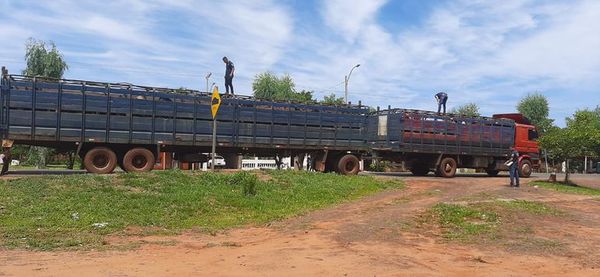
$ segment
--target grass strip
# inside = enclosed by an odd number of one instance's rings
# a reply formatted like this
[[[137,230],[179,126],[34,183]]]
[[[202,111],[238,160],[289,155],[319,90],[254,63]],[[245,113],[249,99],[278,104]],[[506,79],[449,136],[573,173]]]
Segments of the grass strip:
[[[494,240],[500,232],[504,232],[503,227],[516,223],[520,214],[523,213],[535,216],[559,216],[565,214],[561,211],[544,203],[522,200],[515,200],[507,201],[497,200],[492,202],[481,202],[464,205],[447,203],[439,203],[434,206],[427,212],[423,218],[425,222],[433,223],[441,227],[442,235],[445,239],[467,242],[477,242],[479,239]]]
[[[210,232],[248,224],[258,224],[290,217],[388,189],[402,188],[403,184],[398,181],[381,181],[369,176],[343,176],[331,174],[291,171],[242,172],[233,174],[217,173],[188,173],[176,170],[137,174],[117,174],[109,176],[93,175],[82,175],[29,177],[0,182],[0,240],[4,248],[29,248],[46,250],[58,248],[93,248],[102,246],[106,235],[119,233],[132,226],[158,233],[170,234],[192,228]]]
[[[537,186],[548,189],[560,192],[583,195],[600,196],[600,190],[598,189],[580,186],[574,185],[566,185],[561,183],[557,183],[541,181],[537,181],[529,184],[531,186]]]

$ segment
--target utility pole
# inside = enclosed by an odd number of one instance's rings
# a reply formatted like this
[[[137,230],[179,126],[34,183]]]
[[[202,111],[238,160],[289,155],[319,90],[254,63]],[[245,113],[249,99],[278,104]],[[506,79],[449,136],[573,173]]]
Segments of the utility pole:
[[[209,79],[212,75],[212,73],[210,72],[205,76],[206,82],[206,92],[209,93]]]
[[[353,70],[356,68],[360,67],[360,64],[356,64],[350,71],[348,75],[345,76],[345,82],[344,80],[345,88],[345,95],[344,100],[347,105],[348,101],[348,83]]]

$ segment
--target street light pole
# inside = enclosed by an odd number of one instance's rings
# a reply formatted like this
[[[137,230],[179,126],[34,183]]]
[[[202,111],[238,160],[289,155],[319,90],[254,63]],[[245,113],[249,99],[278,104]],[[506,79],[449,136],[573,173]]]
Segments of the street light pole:
[[[350,71],[348,75],[345,76],[345,82],[344,80],[345,88],[345,95],[344,100],[347,105],[348,101],[348,83],[353,70],[356,68],[360,67],[360,64],[356,64]]]
[[[209,78],[211,77],[212,73],[210,72],[205,76],[206,82],[206,91],[207,93],[211,92],[209,90]]]

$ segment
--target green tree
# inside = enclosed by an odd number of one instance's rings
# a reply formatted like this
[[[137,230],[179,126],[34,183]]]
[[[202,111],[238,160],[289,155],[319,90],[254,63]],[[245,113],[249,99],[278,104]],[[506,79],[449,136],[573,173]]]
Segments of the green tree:
[[[192,90],[189,89],[185,87],[181,87],[177,89],[176,88],[174,92],[178,94],[189,95],[193,94],[192,93]]]
[[[458,114],[470,117],[476,117],[480,116],[479,109],[478,105],[474,103],[468,103],[461,106],[454,108],[449,112],[453,114]]]
[[[553,119],[548,118],[549,114],[549,107],[548,102],[546,97],[540,93],[527,94],[528,95],[521,99],[517,106],[517,110],[531,121],[531,123],[537,127],[538,131],[542,134],[546,133],[550,129],[553,124]]]
[[[583,109],[575,112],[573,116],[566,119],[567,128],[573,130],[574,134],[575,134],[574,139],[578,141],[580,148],[578,151],[580,155],[578,156],[600,156],[600,115],[594,111]]]
[[[324,96],[323,100],[319,103],[321,103],[329,105],[344,105],[344,98],[342,97],[336,97],[336,95],[332,93],[332,94]]]
[[[52,42],[47,43],[43,41],[30,38],[26,43],[26,55],[25,53],[26,68],[23,72],[23,75],[56,78],[58,79],[63,77],[64,72],[69,68],[63,56],[59,51],[54,43]]]
[[[298,92],[295,88],[295,84],[292,78],[287,74],[280,77],[270,72],[265,72],[255,76],[255,79],[252,86],[255,98],[280,101],[295,101],[305,103],[315,102],[313,99],[313,92],[304,90]]]
[[[25,49],[25,55],[26,67],[23,71],[23,75],[38,77],[46,77],[59,79],[63,77],[64,72],[69,68],[63,56],[59,51],[53,42],[46,42],[31,38],[26,42]],[[35,146],[37,147],[31,147],[28,155],[28,162],[34,164],[39,168],[45,167],[47,163],[47,159],[50,154],[50,150],[48,148]]]
[[[550,128],[545,135],[539,139],[540,144],[548,153],[552,157],[560,161],[566,161],[567,167],[565,178],[565,183],[569,184],[569,159],[578,158],[585,156],[596,156],[600,155],[600,115],[593,111],[585,110],[576,111],[573,116],[566,119],[567,125],[565,128]]]

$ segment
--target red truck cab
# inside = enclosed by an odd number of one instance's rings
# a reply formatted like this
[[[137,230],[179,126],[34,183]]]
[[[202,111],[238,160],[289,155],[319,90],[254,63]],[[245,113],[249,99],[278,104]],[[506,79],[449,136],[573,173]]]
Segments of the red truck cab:
[[[537,142],[538,134],[535,126],[531,124],[529,120],[526,117],[519,113],[513,113],[511,114],[497,114],[493,115],[493,118],[503,118],[510,119],[515,121],[515,134],[514,145],[513,145],[520,155],[519,160],[519,175],[525,177],[529,177],[534,169],[538,168],[540,163],[540,156],[539,143]]]

